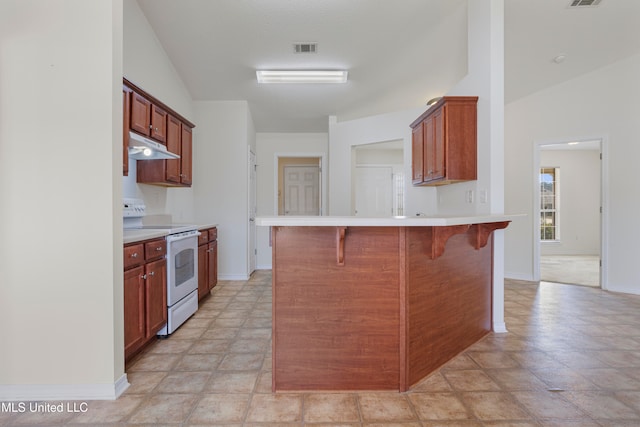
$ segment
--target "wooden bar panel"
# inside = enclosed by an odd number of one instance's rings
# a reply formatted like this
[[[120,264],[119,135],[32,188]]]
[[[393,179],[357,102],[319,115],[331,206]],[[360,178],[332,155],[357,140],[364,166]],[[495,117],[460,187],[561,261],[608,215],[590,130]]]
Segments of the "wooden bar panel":
[[[405,391],[491,331],[492,311],[493,241],[490,233],[507,226],[508,222],[449,226],[380,227],[354,226],[276,226],[272,228],[273,258],[273,390],[394,390]]]
[[[408,324],[407,343],[407,384],[411,386],[491,331],[492,244],[476,251],[469,243],[468,234],[459,234],[451,236],[442,255],[436,259],[428,259],[423,255],[430,250],[429,236],[431,233],[428,227],[407,227],[407,320]]]
[[[336,227],[273,227],[274,316],[273,321],[273,390],[397,390],[399,386],[399,227],[349,227],[344,241],[344,266],[336,265]]]

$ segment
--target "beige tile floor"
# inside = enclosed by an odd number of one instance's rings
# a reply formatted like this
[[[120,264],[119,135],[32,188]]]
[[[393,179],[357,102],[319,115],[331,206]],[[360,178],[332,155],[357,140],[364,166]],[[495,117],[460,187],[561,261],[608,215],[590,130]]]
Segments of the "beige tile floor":
[[[505,306],[508,334],[490,334],[406,393],[383,392],[335,393],[271,393],[270,321],[271,317],[270,272],[257,272],[248,282],[221,282],[194,317],[169,339],[155,343],[127,370],[131,387],[117,401],[92,401],[85,414],[12,415],[0,414],[0,425],[149,426],[348,426],[465,426],[577,426],[640,426],[640,297],[605,292],[594,288],[554,284],[507,281]]]

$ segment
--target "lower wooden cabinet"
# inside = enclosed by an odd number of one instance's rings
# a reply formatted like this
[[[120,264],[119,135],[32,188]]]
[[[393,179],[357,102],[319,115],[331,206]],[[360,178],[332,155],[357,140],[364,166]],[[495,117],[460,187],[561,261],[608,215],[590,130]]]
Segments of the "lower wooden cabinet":
[[[164,259],[145,264],[145,316],[146,329],[145,338],[148,339],[156,335],[157,332],[164,327],[167,321],[167,268],[165,259]]]
[[[205,230],[200,230],[201,234],[199,239],[198,256],[198,296],[199,300],[210,294],[210,291],[217,285],[217,228],[213,227]]]
[[[167,319],[167,269],[165,257],[166,251],[166,243],[164,239],[158,239],[145,242],[126,245],[124,249],[124,322],[125,360],[129,359],[145,346],[166,323]]]
[[[143,265],[124,271],[124,321],[125,359],[129,357],[144,344],[145,340],[145,290],[144,269]]]

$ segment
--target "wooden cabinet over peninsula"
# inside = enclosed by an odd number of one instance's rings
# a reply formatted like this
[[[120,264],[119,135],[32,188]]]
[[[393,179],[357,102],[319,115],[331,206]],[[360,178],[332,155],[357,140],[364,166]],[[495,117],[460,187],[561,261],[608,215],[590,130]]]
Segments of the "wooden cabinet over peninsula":
[[[506,215],[452,218],[258,217],[256,225],[272,227],[273,275],[273,390],[406,390],[491,331],[492,320],[493,230],[506,228],[513,217]]]
[[[412,184],[417,185],[424,185],[433,186],[477,179],[477,97],[447,96],[442,98],[427,110],[410,125],[412,129]]]

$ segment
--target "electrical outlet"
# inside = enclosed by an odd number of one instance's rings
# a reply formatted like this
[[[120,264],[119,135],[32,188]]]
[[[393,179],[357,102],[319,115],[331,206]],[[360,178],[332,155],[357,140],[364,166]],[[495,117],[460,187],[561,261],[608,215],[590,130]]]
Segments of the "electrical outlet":
[[[474,191],[472,190],[468,190],[466,193],[466,202],[471,204],[474,203]]]
[[[486,204],[488,201],[488,194],[487,190],[481,190],[480,189],[479,194],[480,203]]]

